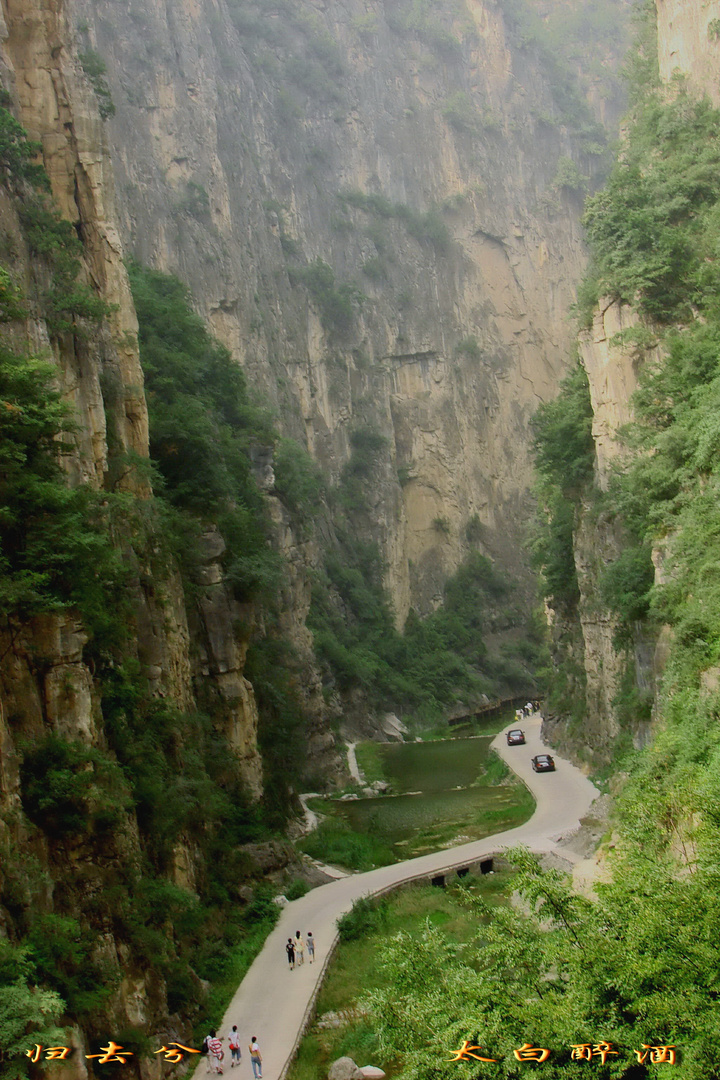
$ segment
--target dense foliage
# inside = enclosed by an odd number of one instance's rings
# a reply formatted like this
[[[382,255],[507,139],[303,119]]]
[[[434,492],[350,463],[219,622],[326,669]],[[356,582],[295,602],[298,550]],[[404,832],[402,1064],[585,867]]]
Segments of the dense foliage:
[[[27,1074],[25,1052],[29,1044],[56,1045],[64,1038],[64,1031],[57,1025],[65,1005],[57,992],[37,987],[37,969],[26,952],[2,938],[0,942],[0,1075],[5,1080],[22,1080]]]
[[[588,201],[584,221],[594,255],[594,270],[602,292],[635,305],[638,311],[664,324],[686,319],[695,309],[704,315],[716,307],[719,279],[716,259],[718,236],[717,207],[720,196],[720,148],[717,142],[718,113],[707,101],[696,101],[682,92],[672,102],[649,101],[638,114],[626,151],[613,171],[605,189]]]
[[[531,544],[532,560],[541,575],[544,593],[557,609],[572,610],[579,597],[578,584],[573,549],[573,537],[578,507],[592,480],[594,460],[594,448],[591,429],[592,413],[587,375],[579,363],[562,383],[558,397],[540,407],[532,421],[537,479],[536,489],[540,505]],[[555,700],[559,688],[557,681],[551,693]],[[559,701],[553,700],[553,708]]]
[[[266,414],[249,400],[244,374],[225,348],[210,336],[202,320],[191,310],[187,288],[178,280],[132,263],[129,270],[140,327],[140,346],[150,421],[150,450],[163,478],[165,497],[182,512],[186,530],[216,523],[227,545],[223,559],[226,578],[232,585],[239,599],[273,598],[280,582],[279,560],[269,546],[263,499],[251,472],[250,448],[274,443],[276,435]]]
[[[679,879],[673,862],[663,855],[669,828],[655,830],[643,815],[635,826],[648,845],[642,850],[634,844],[616,856],[612,883],[597,885],[598,901],[591,901],[572,892],[566,879],[555,871],[542,872],[530,854],[514,852],[520,871],[513,883],[526,908],[489,909],[476,903],[477,916],[487,919],[471,947],[459,947],[431,927],[419,943],[400,933],[388,946],[383,960],[388,982],[368,996],[385,1060],[400,1058],[403,1076],[410,1079],[456,1077],[459,1065],[449,1060],[466,1041],[483,1048],[476,1053],[497,1061],[496,1074],[510,1078],[525,1076],[529,1065],[518,1060],[513,1051],[529,1046],[548,1048],[551,1056],[542,1065],[542,1074],[552,1078],[585,1076],[589,1069],[600,1078],[658,1076],[648,1056],[641,1065],[635,1052],[647,1047],[677,1046],[681,1075],[689,1080],[718,1076],[716,1047],[720,1024],[717,988],[720,969],[715,927],[718,916],[716,860],[691,865],[691,872]],[[572,1060],[572,1046],[584,1044],[595,1047],[609,1043],[608,1059]],[[716,783],[707,824],[716,830]],[[636,815],[639,809],[631,796],[623,809]]]
[[[508,686],[522,692],[530,686],[533,678],[525,665],[495,658],[489,663],[482,635],[487,631],[488,616],[500,604],[508,614],[512,605],[510,585],[485,557],[474,551],[446,584],[443,605],[422,620],[411,610],[402,633],[395,627],[390,599],[382,583],[383,566],[377,545],[362,542],[343,529],[338,531],[338,548],[326,558],[325,573],[316,580],[309,623],[313,631],[317,655],[324,663],[329,686],[345,692],[361,688],[364,697],[378,709],[394,709],[399,713],[429,720],[446,714],[449,706],[462,702],[471,706],[483,693],[494,696]]]
[[[569,1075],[582,1066],[567,1060],[568,1044],[606,1039],[628,1049],[675,1042],[680,1049],[683,1077],[718,1076],[715,1048],[719,1024],[717,994],[720,960],[716,936],[718,828],[718,747],[720,624],[717,613],[720,548],[718,433],[720,330],[717,271],[720,188],[717,181],[719,110],[691,96],[681,82],[658,91],[648,36],[632,64],[632,108],[618,162],[604,191],[589,200],[586,215],[593,265],[583,293],[586,302],[604,294],[633,305],[638,324],[612,344],[629,350],[640,373],[634,421],[622,434],[627,450],[606,493],[585,491],[585,500],[622,541],[621,554],[600,573],[598,600],[616,615],[618,647],[627,647],[639,630],[647,636],[664,623],[668,655],[656,705],[657,719],[654,743],[641,754],[626,749],[622,768],[629,774],[620,805],[621,834],[610,883],[597,886],[597,904],[572,896],[561,883],[524,862],[523,894],[540,919],[513,916],[513,924],[490,930],[479,976],[464,969],[449,976],[447,995],[457,1003],[438,1024],[460,1036],[459,1016],[470,1017],[478,999],[486,1003],[466,1027],[467,1037],[498,1048],[512,1077],[511,1037],[561,1049],[560,1056],[542,1067]],[[556,500],[571,495],[575,481],[572,429],[552,421],[572,406],[566,390],[551,414],[542,414],[536,428],[542,482],[552,476]],[[635,688],[631,663],[615,703],[617,720],[631,728],[648,717],[648,701]],[[562,595],[562,578],[549,576],[547,550],[571,550],[571,515],[543,554],[549,596]],[[382,1000],[389,1046],[409,1036],[410,1008],[399,1019]],[[598,1069],[607,1076],[644,1076],[630,1051]],[[433,1004],[415,998],[412,1005],[426,1017]],[[416,1072],[428,1053],[419,1050],[407,1073]],[[512,941],[516,960],[509,966],[506,943]]]
[[[79,608],[91,630],[104,620],[102,610],[106,595],[121,578],[120,562],[109,542],[106,510],[94,493],[85,488],[69,489],[57,455],[64,449],[61,439],[73,430],[69,413],[53,383],[57,371],[52,363],[16,353],[0,345],[0,614],[21,619],[38,612],[73,607]]]

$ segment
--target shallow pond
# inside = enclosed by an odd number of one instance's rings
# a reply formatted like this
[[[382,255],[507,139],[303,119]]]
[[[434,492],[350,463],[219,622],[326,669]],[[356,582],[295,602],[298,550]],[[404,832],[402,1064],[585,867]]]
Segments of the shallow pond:
[[[486,736],[419,743],[383,744],[378,747],[385,775],[394,794],[334,803],[334,811],[346,820],[355,832],[374,834],[390,845],[398,858],[405,858],[472,839],[478,839],[527,820],[533,809],[532,800],[524,786],[514,784],[490,785],[484,780],[484,770],[492,736]]]

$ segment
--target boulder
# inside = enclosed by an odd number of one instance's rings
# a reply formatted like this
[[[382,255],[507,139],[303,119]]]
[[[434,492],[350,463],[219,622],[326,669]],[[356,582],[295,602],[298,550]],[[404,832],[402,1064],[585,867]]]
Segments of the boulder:
[[[368,1065],[357,1069],[353,1077],[353,1080],[384,1080],[386,1075],[384,1071],[377,1067]]]
[[[400,719],[393,713],[387,713],[383,718],[381,725],[381,731],[389,740],[404,741],[404,736],[408,733],[408,729]]]
[[[358,1065],[349,1057],[345,1056],[338,1059],[331,1064],[328,1073],[328,1080],[352,1080],[358,1069]]]

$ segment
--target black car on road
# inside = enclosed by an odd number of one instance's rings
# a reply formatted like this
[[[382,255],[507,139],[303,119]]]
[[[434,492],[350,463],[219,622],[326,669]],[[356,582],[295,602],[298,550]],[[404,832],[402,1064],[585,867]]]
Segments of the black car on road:
[[[533,770],[537,772],[544,771],[555,771],[555,764],[552,756],[545,754],[535,756],[531,759]]]
[[[508,732],[506,737],[508,745],[512,745],[525,744],[525,733],[520,729],[513,729]]]

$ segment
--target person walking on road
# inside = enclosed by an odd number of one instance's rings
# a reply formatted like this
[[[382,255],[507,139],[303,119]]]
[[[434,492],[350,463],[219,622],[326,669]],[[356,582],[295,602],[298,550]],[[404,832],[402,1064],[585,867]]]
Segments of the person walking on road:
[[[295,947],[292,939],[288,938],[286,949],[290,970],[293,970],[295,966]]]
[[[236,1062],[239,1065],[241,1061],[241,1056],[240,1037],[236,1025],[234,1025],[228,1038],[230,1051],[231,1051],[231,1068],[235,1066]]]
[[[299,931],[297,929],[294,943],[296,959],[298,966],[302,965],[304,962],[305,943]]]
[[[220,1075],[223,1075],[222,1061],[223,1063],[224,1055],[222,1044],[222,1040],[216,1036],[216,1032],[212,1030],[207,1040],[208,1054],[208,1062],[211,1072],[215,1072]]]
[[[253,1071],[254,1080],[261,1080],[262,1076],[262,1057],[258,1043],[257,1038],[253,1035],[249,1048],[250,1058]]]
[[[310,930],[307,934],[307,947],[308,951],[309,961],[312,964],[314,960],[315,952],[315,941],[313,935]]]

